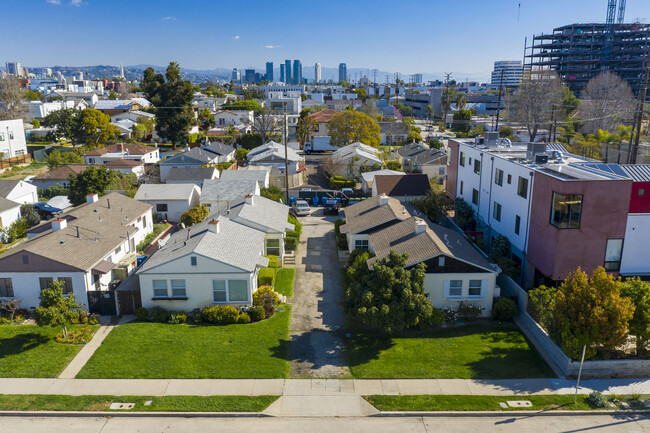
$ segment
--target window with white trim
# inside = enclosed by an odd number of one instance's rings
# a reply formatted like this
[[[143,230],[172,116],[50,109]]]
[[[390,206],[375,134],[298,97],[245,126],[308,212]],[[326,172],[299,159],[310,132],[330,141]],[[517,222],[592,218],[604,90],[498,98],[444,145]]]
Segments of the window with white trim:
[[[231,280],[213,280],[213,300],[215,303],[230,302],[249,302],[249,291],[248,280],[242,279],[233,279]]]
[[[274,255],[279,256],[280,254],[280,240],[276,238],[269,238],[271,239],[266,239],[266,254],[269,255]]]
[[[213,302],[217,303],[220,302],[227,302],[226,280],[213,280]]]
[[[186,292],[186,283],[184,279],[172,279],[171,282],[171,287],[172,297],[178,297],[183,298],[187,297]]]
[[[462,280],[447,280],[445,281],[446,291],[446,296],[449,297],[461,297],[462,295]]]
[[[355,249],[366,249],[366,251],[369,247],[369,242],[366,238],[366,240],[355,240]]]
[[[607,239],[604,267],[606,271],[618,271],[620,268],[622,253],[623,239]]]
[[[7,298],[13,298],[14,294],[12,280],[11,278],[0,278],[0,297]]]
[[[162,298],[166,298],[168,297],[168,293],[167,280],[154,280],[152,281],[153,287],[153,296],[155,297]]]
[[[469,283],[468,296],[474,297],[478,297],[482,296],[482,292],[483,282],[485,280],[469,280]]]

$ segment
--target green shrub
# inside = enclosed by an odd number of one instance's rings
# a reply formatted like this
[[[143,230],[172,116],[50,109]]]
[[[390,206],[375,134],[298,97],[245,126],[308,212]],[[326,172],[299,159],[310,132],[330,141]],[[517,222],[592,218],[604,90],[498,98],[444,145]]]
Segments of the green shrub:
[[[180,322],[177,318],[176,314],[171,314],[168,321],[169,324],[180,324]]]
[[[188,316],[185,312],[182,311],[176,314],[176,319],[177,319],[179,323],[183,324],[187,322]]]
[[[195,309],[194,309],[190,315],[191,319],[193,323],[199,325],[204,323],[203,313],[201,309],[197,308]]]
[[[264,308],[266,318],[270,317],[274,313],[275,309],[279,302],[279,298],[277,293],[273,289],[273,287],[269,286],[262,286],[257,288],[259,289],[253,294],[253,306],[260,306]]]
[[[181,221],[186,227],[190,227],[203,221],[208,217],[209,211],[207,205],[197,205],[197,206],[186,211],[181,215]]]
[[[468,321],[473,320],[481,315],[482,311],[482,307],[477,304],[466,304],[461,301],[458,307],[457,312],[461,319]]]
[[[139,321],[146,321],[148,317],[148,312],[147,308],[141,307],[140,307],[135,310],[135,314],[136,316]]]
[[[264,307],[258,305],[253,307],[250,313],[250,316],[253,322],[258,322],[266,318]]]
[[[294,216],[290,214],[288,216],[288,222],[294,225],[294,230],[290,231],[287,231],[287,234],[291,233],[291,235],[297,237],[299,240],[302,232],[302,223]]]
[[[236,323],[240,324],[244,324],[251,323],[251,318],[248,313],[244,312],[241,312],[237,318],[236,321]]]
[[[457,311],[450,307],[445,307],[440,310],[443,315],[445,323],[452,323],[458,320],[458,315]]]
[[[274,255],[266,255],[268,256],[264,256],[269,259],[269,262],[267,268],[278,268],[278,256]]]
[[[170,312],[161,307],[156,306],[149,309],[147,317],[149,321],[159,323],[168,323],[170,318]]]
[[[297,247],[297,238],[292,236],[286,236],[284,242],[285,246],[285,250],[292,251],[296,251]]]
[[[604,408],[609,406],[608,401],[606,397],[600,392],[596,391],[592,391],[587,398],[587,402],[592,406],[596,408]]]
[[[59,326],[74,323],[79,323],[81,306],[75,300],[73,293],[64,296],[63,291],[64,283],[61,281],[54,281],[49,287],[41,291],[39,307],[35,311],[35,315],[36,321],[39,326]]]
[[[443,313],[440,309],[434,308],[432,310],[432,314],[419,322],[419,328],[423,328],[435,326],[439,326],[445,323],[445,317]]]
[[[274,282],[275,278],[276,270],[273,268],[263,268],[259,270],[258,279],[258,286],[272,286]]]
[[[494,319],[499,320],[511,320],[515,316],[517,312],[517,308],[515,302],[511,299],[502,297],[498,298],[493,307],[492,311],[492,315]]]
[[[340,227],[345,224],[346,220],[342,218],[334,221],[334,228],[337,245],[339,250],[348,250],[347,238],[345,234],[341,233]]]
[[[335,176],[330,178],[330,184],[332,188],[339,189],[346,187],[353,188],[355,188],[357,182],[353,179],[348,179],[344,178],[341,176]]]
[[[237,309],[231,306],[225,305],[215,306],[207,307],[202,310],[202,317],[203,321],[211,323],[222,324],[249,323],[250,321],[250,316],[248,319],[244,318],[240,319],[239,317],[242,313]]]

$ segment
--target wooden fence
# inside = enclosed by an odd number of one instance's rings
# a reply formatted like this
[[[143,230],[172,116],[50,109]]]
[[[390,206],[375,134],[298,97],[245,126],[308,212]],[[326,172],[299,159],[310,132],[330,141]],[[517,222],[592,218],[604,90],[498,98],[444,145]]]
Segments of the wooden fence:
[[[30,154],[25,154],[11,158],[0,160],[0,170],[12,167],[13,166],[23,164],[29,164],[34,160]]]

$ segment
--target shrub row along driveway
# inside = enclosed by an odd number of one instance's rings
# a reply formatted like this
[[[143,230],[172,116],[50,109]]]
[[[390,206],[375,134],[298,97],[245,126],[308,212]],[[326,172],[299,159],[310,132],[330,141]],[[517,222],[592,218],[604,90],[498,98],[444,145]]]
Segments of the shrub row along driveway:
[[[294,297],[289,301],[292,305],[291,337],[290,341],[291,377],[313,377],[332,378],[349,376],[349,370],[344,362],[343,351],[344,345],[341,337],[344,315],[340,302],[342,298],[341,269],[338,260],[332,221],[334,217],[324,217],[320,210],[313,216],[302,218],[303,230],[296,260],[296,276]]]

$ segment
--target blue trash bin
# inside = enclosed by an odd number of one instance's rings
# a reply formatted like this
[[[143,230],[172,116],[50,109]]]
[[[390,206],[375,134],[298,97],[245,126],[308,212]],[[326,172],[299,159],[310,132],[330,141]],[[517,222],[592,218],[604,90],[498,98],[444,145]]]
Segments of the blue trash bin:
[[[294,197],[289,197],[289,206],[291,206],[296,202],[296,198]]]
[[[314,206],[318,206],[319,200],[319,198],[317,197],[313,197],[312,200],[312,205]]]

